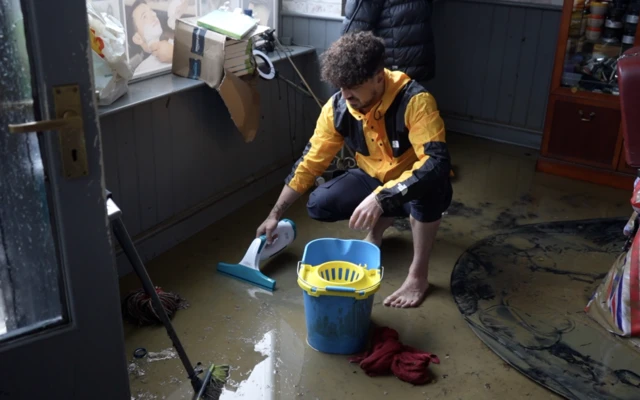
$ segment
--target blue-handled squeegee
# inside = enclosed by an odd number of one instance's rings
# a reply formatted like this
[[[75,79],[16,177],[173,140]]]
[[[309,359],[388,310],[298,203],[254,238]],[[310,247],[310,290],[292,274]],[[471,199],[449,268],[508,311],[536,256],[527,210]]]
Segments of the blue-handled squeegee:
[[[274,256],[286,248],[296,237],[296,228],[294,222],[288,219],[282,219],[278,224],[273,233],[273,240],[271,244],[266,243],[267,239],[265,234],[253,240],[242,260],[238,264],[218,263],[217,267],[217,271],[240,280],[247,282],[272,291],[275,289],[276,281],[263,274],[260,270],[260,262]]]

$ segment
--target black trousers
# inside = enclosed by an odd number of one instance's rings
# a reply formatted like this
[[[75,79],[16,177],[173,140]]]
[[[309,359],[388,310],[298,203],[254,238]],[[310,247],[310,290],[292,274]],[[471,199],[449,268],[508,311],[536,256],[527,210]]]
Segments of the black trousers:
[[[310,195],[307,207],[310,217],[316,220],[327,222],[333,222],[350,219],[357,206],[379,186],[383,184],[380,181],[370,176],[359,168],[348,170],[348,171],[316,188]],[[447,210],[451,203],[453,190],[448,177],[432,190],[425,192],[421,198],[405,203],[402,209],[393,214],[383,213],[382,217],[406,217],[411,216],[420,222],[432,222],[440,220],[443,212]]]

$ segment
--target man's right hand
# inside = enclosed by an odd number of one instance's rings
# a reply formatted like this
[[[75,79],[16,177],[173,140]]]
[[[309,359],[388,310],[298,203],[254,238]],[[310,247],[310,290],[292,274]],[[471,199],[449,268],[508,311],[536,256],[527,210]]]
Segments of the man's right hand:
[[[267,239],[267,244],[270,245],[274,238],[273,233],[276,228],[278,224],[278,219],[271,215],[257,228],[256,237],[260,237],[262,235],[266,235]]]
[[[267,236],[267,244],[271,244],[275,238],[273,234],[280,220],[283,216],[285,211],[300,197],[300,194],[296,192],[288,186],[285,185],[280,195],[278,200],[266,220],[257,228],[256,237],[260,237],[263,234]]]

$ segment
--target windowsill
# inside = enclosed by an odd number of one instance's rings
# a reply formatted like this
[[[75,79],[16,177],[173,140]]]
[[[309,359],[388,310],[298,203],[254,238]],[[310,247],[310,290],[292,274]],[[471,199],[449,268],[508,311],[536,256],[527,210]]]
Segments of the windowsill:
[[[206,85],[204,81],[190,79],[178,76],[171,73],[161,75],[130,84],[127,93],[110,105],[98,107],[98,115],[101,117],[121,111],[153,100],[200,86]],[[308,46],[284,46],[290,51],[289,56],[294,57],[315,52],[315,48]],[[283,53],[274,52],[268,55],[274,64],[287,58]]]

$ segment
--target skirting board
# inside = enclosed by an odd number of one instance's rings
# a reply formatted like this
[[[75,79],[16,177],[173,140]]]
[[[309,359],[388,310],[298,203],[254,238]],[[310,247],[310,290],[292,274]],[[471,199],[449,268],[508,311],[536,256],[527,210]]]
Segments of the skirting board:
[[[178,222],[163,229],[153,235],[143,239],[135,240],[135,246],[143,262],[147,262],[185,240],[224,217],[264,194],[278,185],[283,185],[285,177],[291,170],[291,163],[274,170],[266,175],[255,180],[248,185],[243,187],[238,190],[211,203]],[[120,252],[116,257],[118,276],[122,277],[131,273],[132,269],[124,253]]]
[[[516,145],[538,150],[541,148],[542,138],[542,132],[535,131],[487,121],[472,119],[450,115],[443,112],[442,116],[444,120],[446,129],[448,131],[479,137],[499,142]]]

